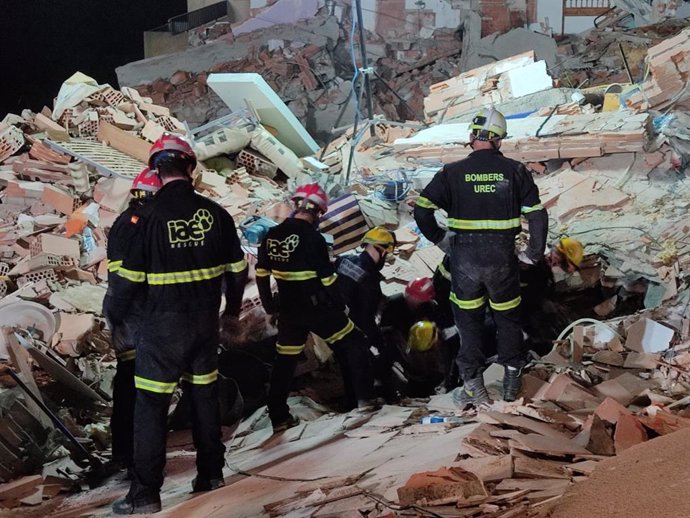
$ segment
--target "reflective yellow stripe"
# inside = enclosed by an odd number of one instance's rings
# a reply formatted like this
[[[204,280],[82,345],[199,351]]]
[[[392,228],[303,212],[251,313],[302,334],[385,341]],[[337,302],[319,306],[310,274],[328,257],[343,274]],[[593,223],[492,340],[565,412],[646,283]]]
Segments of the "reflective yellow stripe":
[[[449,218],[448,221],[448,226],[451,228],[461,230],[506,230],[520,228],[520,218],[515,218],[504,220],[465,220]]]
[[[265,277],[270,276],[271,272],[270,270],[262,268],[256,268],[256,269],[255,273],[257,277]]]
[[[417,201],[416,205],[422,208],[423,208],[436,210],[440,208],[432,202],[427,198],[423,196],[420,196]]]
[[[329,344],[335,343],[343,338],[352,331],[354,330],[354,325],[352,321],[348,319],[348,324],[341,330],[337,332],[331,336],[325,339],[326,343]]]
[[[317,275],[315,271],[309,271],[289,272],[273,270],[272,271],[273,276],[277,279],[288,281],[300,281],[312,279],[316,279]]]
[[[170,383],[151,380],[137,376],[135,376],[135,387],[138,389],[145,390],[150,392],[166,394],[172,394],[174,391],[177,384],[176,382],[170,382]]]
[[[486,302],[486,297],[484,296],[475,299],[469,300],[463,300],[458,298],[455,293],[451,292],[450,296],[450,300],[460,308],[467,310],[471,310],[481,308]]]
[[[521,211],[524,215],[525,214],[541,210],[545,209],[543,208],[545,207],[541,204],[537,204],[530,207],[525,206],[521,207]]]
[[[119,267],[116,271],[117,275],[123,278],[132,282],[139,282],[143,283],[146,279],[146,274],[145,272],[129,270],[122,267]]]
[[[286,345],[281,345],[277,343],[276,346],[276,350],[279,354],[286,355],[297,355],[301,353],[304,349],[305,345],[290,346]]]
[[[451,276],[450,272],[446,269],[442,262],[440,263],[438,267],[439,272],[445,279],[449,281],[451,280]]]
[[[183,283],[195,282],[214,279],[222,275],[226,270],[226,265],[220,265],[215,267],[184,271],[164,273],[152,273],[147,275],[148,283],[152,285],[161,285]]]
[[[135,359],[136,357],[136,351],[135,349],[131,349],[118,354],[116,355],[117,359],[121,361],[130,361]]]
[[[108,261],[108,267],[107,267],[109,272],[117,272],[120,268],[122,264],[123,260],[118,260],[116,261]]]
[[[247,263],[245,259],[241,259],[243,260],[237,262],[231,263],[227,263],[225,266],[225,271],[228,272],[237,273],[241,272],[247,268]]]
[[[505,311],[516,308],[520,305],[521,301],[521,295],[515,298],[506,302],[498,303],[490,301],[491,308],[497,311]]]
[[[182,376],[182,380],[192,384],[199,385],[206,385],[217,381],[218,377],[218,371],[217,369],[209,373],[201,375],[196,375],[186,372]]]
[[[330,276],[325,278],[322,278],[321,281],[324,286],[329,286],[333,284],[336,280],[337,278],[337,274],[334,274]]]

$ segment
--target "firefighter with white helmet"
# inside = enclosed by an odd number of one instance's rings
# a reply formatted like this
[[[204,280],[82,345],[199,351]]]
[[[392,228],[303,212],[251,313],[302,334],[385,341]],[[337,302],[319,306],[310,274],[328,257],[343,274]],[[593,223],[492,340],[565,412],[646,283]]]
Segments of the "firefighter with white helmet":
[[[414,215],[420,229],[427,238],[445,249],[450,255],[453,309],[462,344],[457,361],[464,386],[453,393],[459,406],[479,406],[490,401],[481,375],[486,362],[487,343],[483,335],[487,303],[492,310],[497,329],[498,362],[505,367],[503,396],[506,401],[515,400],[521,385],[521,372],[527,357],[521,330],[519,268],[515,248],[515,237],[521,229],[521,215],[528,220],[530,238],[526,256],[535,263],[543,258],[546,241],[548,219],[531,174],[522,163],[504,157],[500,151],[502,140],[508,135],[505,117],[495,108],[482,108],[470,123],[470,145],[473,151],[467,158],[444,166],[423,191],[417,202]],[[433,214],[440,208],[448,213],[448,230],[440,228]]]

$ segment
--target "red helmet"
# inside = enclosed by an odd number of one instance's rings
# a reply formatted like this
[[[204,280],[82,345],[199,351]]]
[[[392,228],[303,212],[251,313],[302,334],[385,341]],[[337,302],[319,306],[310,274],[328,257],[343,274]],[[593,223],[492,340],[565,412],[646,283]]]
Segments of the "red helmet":
[[[170,155],[188,159],[193,162],[193,167],[196,167],[196,156],[190,143],[183,137],[169,133],[164,133],[151,147],[149,153],[149,168],[154,169],[154,165],[155,159],[160,152],[168,152]]]
[[[404,295],[408,299],[412,299],[417,302],[424,303],[431,302],[435,297],[435,290],[432,279],[427,277],[421,277],[411,281],[410,281],[406,287]]]
[[[321,213],[326,213],[328,206],[328,197],[324,190],[316,183],[311,183],[298,187],[291,198],[291,200],[297,204],[299,208],[310,209],[309,204],[313,204],[319,209]]]
[[[131,191],[144,191],[154,193],[158,191],[162,186],[161,180],[155,171],[147,167],[139,173],[132,183]]]

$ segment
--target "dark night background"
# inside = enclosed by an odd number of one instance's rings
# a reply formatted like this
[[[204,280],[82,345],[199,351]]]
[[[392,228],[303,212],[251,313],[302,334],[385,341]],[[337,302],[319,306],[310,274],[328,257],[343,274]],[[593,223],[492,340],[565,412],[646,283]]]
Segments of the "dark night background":
[[[90,75],[100,83],[109,83],[117,88],[116,67],[144,57],[143,31],[165,24],[168,18],[186,12],[186,0],[0,0],[0,121],[7,112],[18,113],[26,107],[38,112],[45,104],[52,108],[52,102],[64,80],[77,71]]]

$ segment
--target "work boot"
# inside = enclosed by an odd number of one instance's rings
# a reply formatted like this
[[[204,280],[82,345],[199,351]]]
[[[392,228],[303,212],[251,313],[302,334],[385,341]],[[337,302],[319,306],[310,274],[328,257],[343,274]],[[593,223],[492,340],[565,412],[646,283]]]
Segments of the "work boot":
[[[514,367],[506,366],[503,381],[503,399],[507,402],[512,402],[516,400],[521,388],[521,383],[522,369],[518,369]]]
[[[118,515],[141,514],[150,514],[159,512],[162,508],[161,504],[160,497],[147,499],[141,499],[135,503],[128,495],[115,501],[112,506],[112,513]]]
[[[376,398],[377,399],[362,400],[358,400],[357,406],[357,410],[361,412],[371,412],[379,410],[382,406],[383,401]]]
[[[297,426],[300,422],[299,418],[290,414],[288,418],[278,423],[273,423],[273,432],[274,434],[282,432],[290,428]]]
[[[464,409],[469,406],[472,406],[478,409],[480,406],[490,404],[491,400],[484,384],[483,377],[481,376],[465,381],[463,386],[455,389],[452,393],[452,397],[453,401],[460,409]]]
[[[193,479],[192,484],[192,491],[193,493],[210,491],[218,489],[225,486],[224,479],[222,478],[213,478],[209,479],[205,478],[201,478],[198,476]]]

